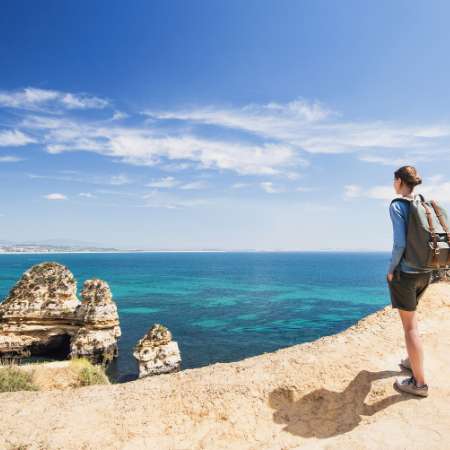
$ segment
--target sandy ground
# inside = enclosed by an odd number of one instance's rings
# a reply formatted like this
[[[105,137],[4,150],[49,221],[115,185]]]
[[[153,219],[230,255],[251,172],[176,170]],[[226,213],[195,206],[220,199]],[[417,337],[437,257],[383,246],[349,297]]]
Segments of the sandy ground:
[[[402,330],[397,312],[389,307],[364,319],[343,333],[233,363],[219,364],[141,380],[120,385],[96,386],[64,391],[0,393],[0,448],[63,449],[263,449],[275,450],[300,448],[311,449],[449,449],[450,442],[450,284],[441,282],[430,286],[420,304],[420,324],[426,352],[426,367],[430,389],[430,397],[423,399],[399,393],[393,388],[394,377],[402,375],[397,362],[405,355]]]

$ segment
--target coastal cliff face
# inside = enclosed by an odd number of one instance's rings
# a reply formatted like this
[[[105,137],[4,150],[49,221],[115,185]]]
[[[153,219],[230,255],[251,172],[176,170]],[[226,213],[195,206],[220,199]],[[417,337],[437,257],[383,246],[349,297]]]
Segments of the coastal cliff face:
[[[167,328],[159,324],[154,324],[147,333],[137,344],[134,350],[133,356],[138,360],[139,366],[139,378],[146,376],[179,371],[181,364],[181,357],[177,342],[173,341],[171,333]]]
[[[219,363],[155,377],[147,377],[132,382],[48,392],[14,392],[1,394],[0,448],[17,448],[59,450],[99,449],[124,450],[236,450],[325,449],[330,450],[355,449],[368,450],[389,449],[440,450],[450,448],[450,391],[448,381],[450,362],[450,283],[432,283],[421,300],[418,314],[425,355],[430,394],[427,399],[417,399],[394,390],[395,377],[411,375],[398,364],[406,355],[403,330],[397,311],[389,306],[365,318],[341,333],[231,363]]]
[[[121,335],[117,310],[107,283],[101,280],[89,280],[85,282],[81,301],[76,297],[77,283],[72,273],[65,266],[52,262],[46,262],[34,266],[27,270],[0,305],[0,358],[24,357],[32,355],[45,355],[63,357],[85,356],[94,362],[108,362],[117,355],[117,338]]]

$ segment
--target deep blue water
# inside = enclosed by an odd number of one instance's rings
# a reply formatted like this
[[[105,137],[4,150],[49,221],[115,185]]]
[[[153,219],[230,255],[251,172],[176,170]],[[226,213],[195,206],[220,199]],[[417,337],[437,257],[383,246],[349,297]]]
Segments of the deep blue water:
[[[390,255],[386,253],[301,252],[297,253],[275,253],[169,253],[0,255],[0,299],[4,297],[26,269],[41,261],[56,261],[65,265],[74,273],[80,290],[85,279],[97,277],[108,281],[119,310],[122,334],[119,344],[120,357],[110,368],[110,374],[116,379],[128,379],[137,374],[137,365],[132,355],[132,348],[154,322],[161,323],[170,329],[181,350],[183,368],[199,367],[216,362],[229,362],[311,340],[343,330],[361,318],[389,304],[389,296],[385,275]]]

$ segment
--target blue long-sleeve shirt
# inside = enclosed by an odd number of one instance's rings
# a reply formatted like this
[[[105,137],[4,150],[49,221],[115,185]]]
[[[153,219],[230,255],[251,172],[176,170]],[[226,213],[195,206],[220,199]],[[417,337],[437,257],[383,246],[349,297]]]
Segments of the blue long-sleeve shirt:
[[[389,211],[393,227],[393,245],[391,258],[387,272],[392,273],[397,268],[404,272],[417,273],[427,272],[433,269],[427,269],[415,267],[406,264],[404,258],[404,253],[406,246],[406,242],[410,204],[402,201],[398,201],[391,203]]]

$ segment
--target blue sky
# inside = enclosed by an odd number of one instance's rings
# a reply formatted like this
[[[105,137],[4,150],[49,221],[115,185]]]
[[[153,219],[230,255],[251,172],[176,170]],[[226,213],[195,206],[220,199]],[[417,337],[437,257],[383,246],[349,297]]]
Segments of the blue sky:
[[[450,206],[450,62],[448,58],[450,5],[443,1],[214,1],[120,1],[34,2],[5,0],[0,17],[0,239],[15,241],[72,239],[119,247],[182,249],[281,249],[285,250],[352,249],[390,250],[392,234],[387,207],[392,196],[392,174],[401,164],[415,164],[425,181],[417,190]]]

